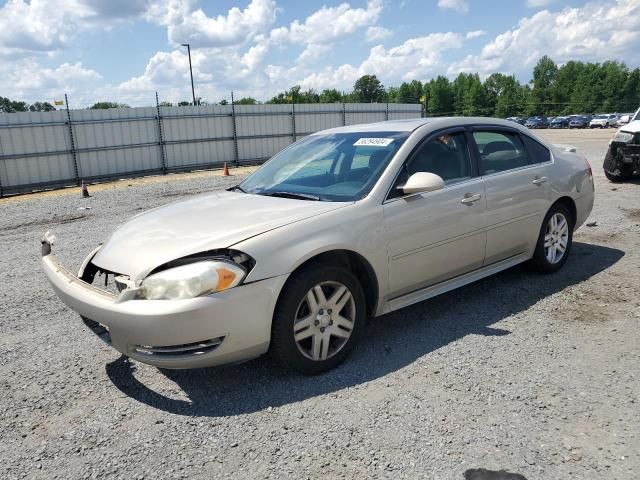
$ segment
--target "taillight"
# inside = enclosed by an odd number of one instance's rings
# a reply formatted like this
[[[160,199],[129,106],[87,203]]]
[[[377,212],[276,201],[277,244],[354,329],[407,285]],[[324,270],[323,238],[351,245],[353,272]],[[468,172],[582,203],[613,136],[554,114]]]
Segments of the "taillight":
[[[595,190],[592,168],[589,162],[586,157],[583,157],[587,166],[588,173],[590,182],[592,186],[593,189]]]

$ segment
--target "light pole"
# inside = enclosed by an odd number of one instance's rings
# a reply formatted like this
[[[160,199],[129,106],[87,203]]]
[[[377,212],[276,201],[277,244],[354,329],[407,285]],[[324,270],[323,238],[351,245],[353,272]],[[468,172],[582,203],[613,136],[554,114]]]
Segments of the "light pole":
[[[188,50],[189,67],[190,71],[191,84],[193,100],[193,104],[195,107],[196,103],[196,100],[194,87],[194,83],[193,76],[191,59],[190,50],[190,44],[184,43],[186,44],[181,44],[182,46],[186,46]]]

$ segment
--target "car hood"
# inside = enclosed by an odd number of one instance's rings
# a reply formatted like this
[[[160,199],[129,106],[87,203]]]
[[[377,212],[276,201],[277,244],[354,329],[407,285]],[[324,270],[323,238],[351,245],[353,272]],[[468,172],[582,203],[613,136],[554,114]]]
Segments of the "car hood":
[[[636,133],[640,132],[640,120],[635,120],[623,126],[620,130],[626,132],[632,133]]]
[[[98,267],[129,276],[133,279],[143,278],[153,269],[169,261],[189,255],[209,250],[229,247],[246,239],[292,223],[346,206],[351,203],[311,201],[264,196],[234,192],[216,192],[165,205],[137,215],[118,227],[98,251],[92,261]]]

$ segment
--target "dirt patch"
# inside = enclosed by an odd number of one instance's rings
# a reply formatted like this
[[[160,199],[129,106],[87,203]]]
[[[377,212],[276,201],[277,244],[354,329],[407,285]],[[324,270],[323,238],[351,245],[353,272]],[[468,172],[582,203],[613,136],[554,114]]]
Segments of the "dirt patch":
[[[182,191],[183,192],[169,192],[161,194],[158,196],[167,198],[168,197],[183,197],[195,195],[203,193],[202,191],[190,191],[186,192]]]
[[[640,221],[640,209],[626,209],[622,208],[622,209],[625,213],[629,219],[636,221]]]
[[[620,232],[613,231],[609,231],[603,228],[598,229],[598,226],[594,227],[582,227],[579,233],[578,239],[582,241],[586,241],[600,243],[605,243],[605,244],[614,240],[620,235]]]
[[[67,224],[79,221],[83,221],[90,217],[90,214],[79,213],[75,214],[55,215],[51,218],[41,219],[4,226],[0,235],[4,236],[5,235],[10,234],[16,231],[36,226],[51,226]]]

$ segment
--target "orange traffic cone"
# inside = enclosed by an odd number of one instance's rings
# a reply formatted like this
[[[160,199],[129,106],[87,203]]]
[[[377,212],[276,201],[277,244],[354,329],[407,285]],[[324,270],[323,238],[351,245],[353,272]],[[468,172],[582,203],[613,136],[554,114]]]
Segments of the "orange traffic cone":
[[[223,171],[223,176],[228,176],[230,175],[228,167],[227,162],[224,162]]]
[[[91,197],[91,196],[88,191],[87,186],[83,180],[82,182],[82,194],[83,198]]]

